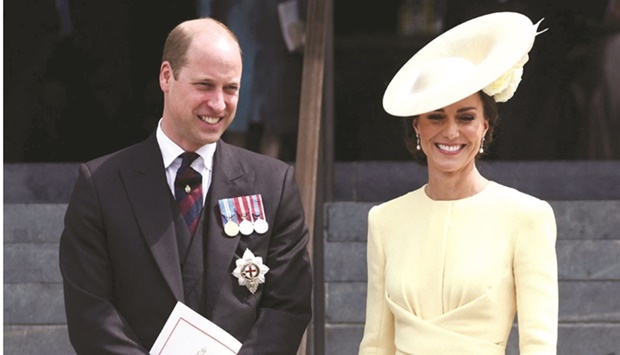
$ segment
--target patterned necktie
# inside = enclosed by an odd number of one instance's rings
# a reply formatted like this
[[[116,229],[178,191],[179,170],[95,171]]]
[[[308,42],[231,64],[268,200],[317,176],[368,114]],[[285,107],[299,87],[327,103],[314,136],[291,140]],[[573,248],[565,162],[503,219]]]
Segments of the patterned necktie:
[[[203,205],[202,190],[202,175],[193,169],[190,165],[199,155],[194,152],[186,152],[180,155],[182,159],[181,167],[178,169],[175,180],[175,198],[192,236],[196,229]]]

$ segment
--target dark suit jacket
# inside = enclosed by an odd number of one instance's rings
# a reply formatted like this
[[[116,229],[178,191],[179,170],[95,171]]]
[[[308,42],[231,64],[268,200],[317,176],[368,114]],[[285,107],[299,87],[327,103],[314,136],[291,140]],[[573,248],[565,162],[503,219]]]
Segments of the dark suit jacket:
[[[148,352],[177,301],[184,301],[184,296],[174,221],[179,212],[170,203],[172,196],[166,180],[160,151],[154,134],[146,141],[112,154],[81,165],[65,218],[65,226],[60,243],[60,268],[64,282],[65,305],[70,339],[78,354],[143,354]],[[302,206],[292,167],[282,162],[232,146],[220,141],[215,152],[212,181],[205,204],[205,243],[204,315],[241,341],[243,346],[239,354],[295,354],[311,316],[311,293],[312,281],[309,258],[306,248],[308,237]],[[233,238],[225,236],[219,212],[218,199],[261,193],[269,228],[265,234],[239,235]],[[270,268],[264,284],[252,295],[231,273],[247,247]]]

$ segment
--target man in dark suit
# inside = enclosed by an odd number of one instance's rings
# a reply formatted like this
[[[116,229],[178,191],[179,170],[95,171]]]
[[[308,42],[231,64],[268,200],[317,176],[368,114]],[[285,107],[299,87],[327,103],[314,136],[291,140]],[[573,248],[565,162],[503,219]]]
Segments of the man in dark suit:
[[[241,79],[241,52],[234,35],[222,24],[212,19],[198,19],[182,23],[171,32],[166,41],[159,78],[164,97],[164,111],[156,131],[146,141],[81,165],[65,218],[65,226],[60,243],[60,267],[64,282],[65,303],[70,340],[78,354],[147,354],[177,301],[183,302],[231,334],[243,344],[239,354],[295,354],[311,317],[311,270],[307,249],[308,235],[299,194],[292,167],[282,162],[226,144],[219,138],[234,118]],[[191,163],[191,168],[201,174],[202,208],[196,230],[192,232],[175,200],[181,192],[175,190],[175,178],[184,152],[196,152],[198,157]],[[247,270],[238,270],[247,250],[257,257]],[[241,225],[245,220],[256,223],[248,230]],[[262,278],[251,272],[260,267]],[[196,186],[187,185],[184,191],[191,192]],[[260,219],[266,220],[268,227],[258,225]]]

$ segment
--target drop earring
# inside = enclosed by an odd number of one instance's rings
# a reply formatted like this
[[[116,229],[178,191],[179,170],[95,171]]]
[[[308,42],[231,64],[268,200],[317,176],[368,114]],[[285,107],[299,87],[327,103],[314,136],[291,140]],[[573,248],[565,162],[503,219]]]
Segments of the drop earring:
[[[420,142],[420,138],[419,134],[416,134],[416,150],[420,151],[421,149]]]
[[[484,153],[484,147],[483,149],[485,138],[483,138],[481,142],[480,148],[479,151],[480,154]]]

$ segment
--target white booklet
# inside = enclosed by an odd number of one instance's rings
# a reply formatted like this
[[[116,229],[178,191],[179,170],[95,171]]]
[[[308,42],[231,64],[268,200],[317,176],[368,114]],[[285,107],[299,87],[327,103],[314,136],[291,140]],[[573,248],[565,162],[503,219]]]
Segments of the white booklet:
[[[213,354],[230,355],[237,354],[242,344],[234,337],[214,323],[205,318],[181,302],[177,303],[150,351],[150,355],[176,355],[181,354],[194,355]]]

